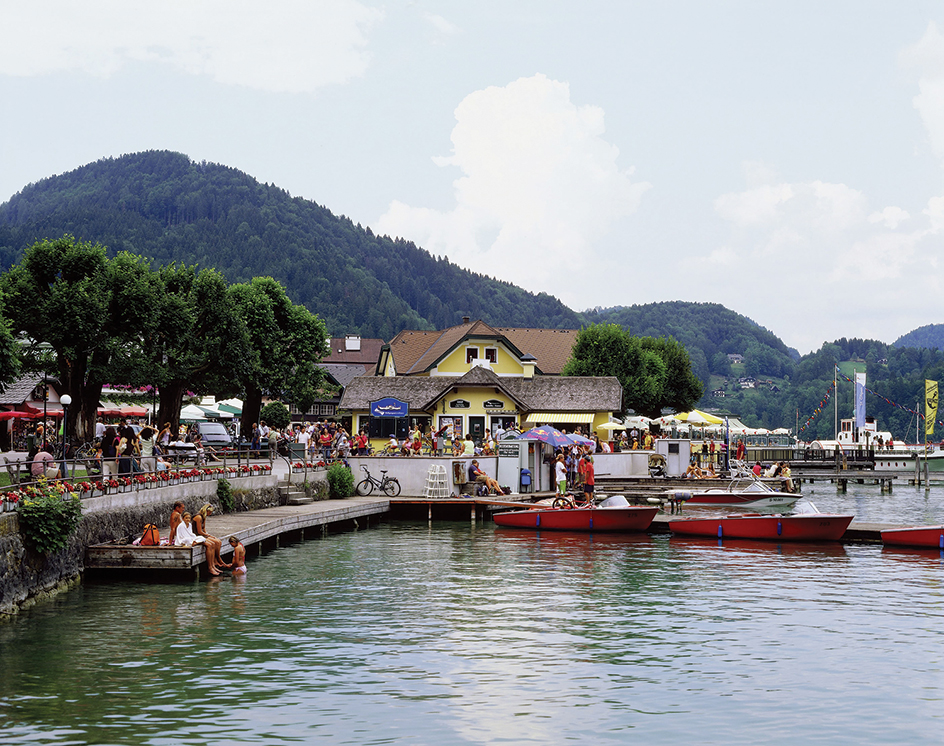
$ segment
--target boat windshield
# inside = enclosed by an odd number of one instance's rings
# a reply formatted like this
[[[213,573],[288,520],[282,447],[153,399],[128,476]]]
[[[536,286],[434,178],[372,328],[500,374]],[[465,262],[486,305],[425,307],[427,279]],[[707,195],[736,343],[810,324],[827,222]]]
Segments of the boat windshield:
[[[625,507],[629,505],[628,500],[622,495],[615,495],[608,497],[599,504],[599,507]]]

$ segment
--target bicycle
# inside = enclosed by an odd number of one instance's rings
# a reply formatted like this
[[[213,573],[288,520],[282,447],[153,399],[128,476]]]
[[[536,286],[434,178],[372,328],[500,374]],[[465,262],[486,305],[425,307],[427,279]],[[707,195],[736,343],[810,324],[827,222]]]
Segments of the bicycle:
[[[565,508],[570,509],[592,507],[594,502],[586,500],[586,493],[570,493],[556,497],[553,501],[552,507],[560,509]]]
[[[375,486],[389,497],[395,497],[399,495],[401,490],[400,484],[397,478],[390,477],[386,476],[388,470],[381,470],[382,478],[378,480],[371,475],[366,465],[362,465],[361,468],[366,474],[366,478],[357,484],[355,490],[357,494],[363,496],[370,495]]]

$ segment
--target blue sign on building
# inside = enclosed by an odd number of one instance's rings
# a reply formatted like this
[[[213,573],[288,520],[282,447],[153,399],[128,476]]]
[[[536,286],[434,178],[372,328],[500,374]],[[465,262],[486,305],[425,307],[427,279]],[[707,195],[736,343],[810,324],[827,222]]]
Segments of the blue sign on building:
[[[370,403],[370,413],[372,417],[391,417],[395,418],[406,417],[409,415],[409,404],[405,402],[392,397],[388,397]]]

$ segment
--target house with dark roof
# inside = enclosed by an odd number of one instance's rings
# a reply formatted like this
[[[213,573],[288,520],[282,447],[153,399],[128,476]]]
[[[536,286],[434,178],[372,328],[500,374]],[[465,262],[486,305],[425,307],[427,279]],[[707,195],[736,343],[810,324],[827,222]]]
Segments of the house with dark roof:
[[[383,339],[363,338],[357,335],[347,335],[343,337],[333,337],[328,340],[329,352],[319,365],[325,374],[329,395],[319,399],[304,413],[294,404],[289,402],[288,406],[293,423],[311,422],[336,417],[341,394],[345,388],[355,377],[374,372],[384,343]]]
[[[588,433],[622,407],[622,389],[616,377],[564,377],[559,375],[570,356],[577,332],[573,330],[499,328],[465,318],[462,324],[440,331],[405,330],[382,348],[373,376],[358,376],[347,385],[338,407],[351,413],[354,430],[366,429],[372,438],[404,437],[414,424],[437,431],[444,427],[458,436],[467,432],[478,440],[488,432],[517,426],[524,430],[539,424],[550,424],[573,431],[578,426]]]

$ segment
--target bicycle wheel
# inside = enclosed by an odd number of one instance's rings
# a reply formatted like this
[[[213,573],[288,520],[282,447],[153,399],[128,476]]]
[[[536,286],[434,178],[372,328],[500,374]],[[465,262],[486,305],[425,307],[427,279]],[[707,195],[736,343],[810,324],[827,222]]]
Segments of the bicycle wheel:
[[[87,459],[93,457],[96,451],[93,443],[87,442],[82,445],[76,452],[75,457],[77,459]]]
[[[396,497],[400,494],[401,488],[397,478],[390,478],[383,485],[383,492],[389,497]]]
[[[369,479],[365,479],[358,483],[355,490],[358,495],[365,496],[370,495],[373,489],[373,482]]]
[[[567,508],[572,507],[571,502],[567,498],[563,497],[558,497],[553,500],[552,507],[557,508]]]

